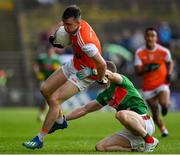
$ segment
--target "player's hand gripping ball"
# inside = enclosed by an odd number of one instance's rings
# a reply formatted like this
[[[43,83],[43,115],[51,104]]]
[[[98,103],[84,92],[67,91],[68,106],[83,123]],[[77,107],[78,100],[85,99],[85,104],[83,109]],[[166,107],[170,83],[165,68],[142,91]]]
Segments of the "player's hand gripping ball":
[[[54,41],[55,44],[59,44],[63,46],[64,47],[65,47],[71,44],[70,37],[69,39],[69,34],[65,31],[64,26],[60,26],[56,32],[55,31],[54,38],[55,36]]]

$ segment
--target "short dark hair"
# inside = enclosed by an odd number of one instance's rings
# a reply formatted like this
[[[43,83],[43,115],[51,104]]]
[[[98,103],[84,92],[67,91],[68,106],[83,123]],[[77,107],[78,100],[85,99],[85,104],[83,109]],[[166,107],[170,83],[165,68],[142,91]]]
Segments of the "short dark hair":
[[[71,5],[67,7],[63,13],[62,18],[62,20],[65,20],[71,17],[74,17],[74,19],[77,19],[81,17],[81,9],[76,5]]]
[[[158,31],[153,27],[147,27],[145,30],[145,34],[149,33],[147,32],[150,31],[155,31],[158,35]]]
[[[107,69],[114,73],[115,72],[117,72],[117,68],[113,61],[106,61],[107,67]]]

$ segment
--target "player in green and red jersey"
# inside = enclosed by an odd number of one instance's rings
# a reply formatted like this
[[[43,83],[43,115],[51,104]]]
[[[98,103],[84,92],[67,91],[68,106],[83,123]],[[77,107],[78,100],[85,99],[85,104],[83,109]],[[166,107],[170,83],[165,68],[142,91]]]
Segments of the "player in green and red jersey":
[[[122,123],[122,124],[126,128],[122,131],[114,134],[113,135],[102,140],[96,145],[96,150],[101,151],[137,151],[152,152],[158,144],[158,140],[151,135],[154,133],[155,128],[154,127],[154,123],[151,117],[147,113],[147,108],[142,98],[130,80],[126,77],[115,72],[117,67],[111,62],[107,62],[107,66],[109,70],[106,71],[106,76],[110,82],[105,90],[99,94],[95,100],[73,111],[65,117],[67,120],[71,120],[76,119],[85,115],[88,113],[101,109],[104,106],[109,105],[117,110],[116,115],[116,119]]]
[[[53,47],[49,46],[48,46],[46,51],[45,53],[41,53],[38,57],[33,67],[35,73],[37,78],[39,81],[43,81],[45,80],[55,71],[61,66],[60,57],[59,55],[55,53],[55,49]]]

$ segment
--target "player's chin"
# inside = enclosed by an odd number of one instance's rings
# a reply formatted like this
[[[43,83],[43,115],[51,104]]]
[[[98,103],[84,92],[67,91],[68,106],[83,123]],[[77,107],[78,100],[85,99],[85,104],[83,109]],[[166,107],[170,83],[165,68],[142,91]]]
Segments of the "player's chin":
[[[66,32],[70,34],[75,34],[76,33],[76,29],[66,29]]]

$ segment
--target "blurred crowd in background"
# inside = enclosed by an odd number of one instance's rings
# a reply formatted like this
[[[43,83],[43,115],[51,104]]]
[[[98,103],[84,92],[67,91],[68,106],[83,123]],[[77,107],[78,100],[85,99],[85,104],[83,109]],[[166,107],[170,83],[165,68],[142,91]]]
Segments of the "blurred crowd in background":
[[[37,59],[42,53],[47,54],[47,48],[49,45],[48,37],[52,35],[58,23],[61,19],[61,14],[65,6],[75,3],[81,7],[83,16],[82,18],[86,19],[96,31],[101,41],[103,52],[103,57],[107,60],[111,60],[118,66],[118,72],[125,74],[133,81],[138,88],[140,88],[139,78],[135,75],[133,62],[136,49],[144,44],[144,31],[146,27],[154,27],[157,29],[159,38],[158,42],[169,49],[170,49],[175,65],[171,87],[172,91],[176,92],[180,92],[180,20],[180,1],[176,0],[153,0],[146,2],[142,0],[121,0],[123,1],[115,0],[110,1],[100,0],[93,0],[86,2],[82,0],[28,0],[24,1],[20,0],[0,0],[0,10],[2,13],[0,16],[1,21],[0,28],[1,35],[0,56],[0,88],[1,94],[0,106],[20,106],[25,105],[29,106],[36,105],[36,98],[39,87],[39,82],[33,67]],[[58,56],[60,66],[73,57],[72,56],[72,49],[68,47],[64,49],[54,49]]]

